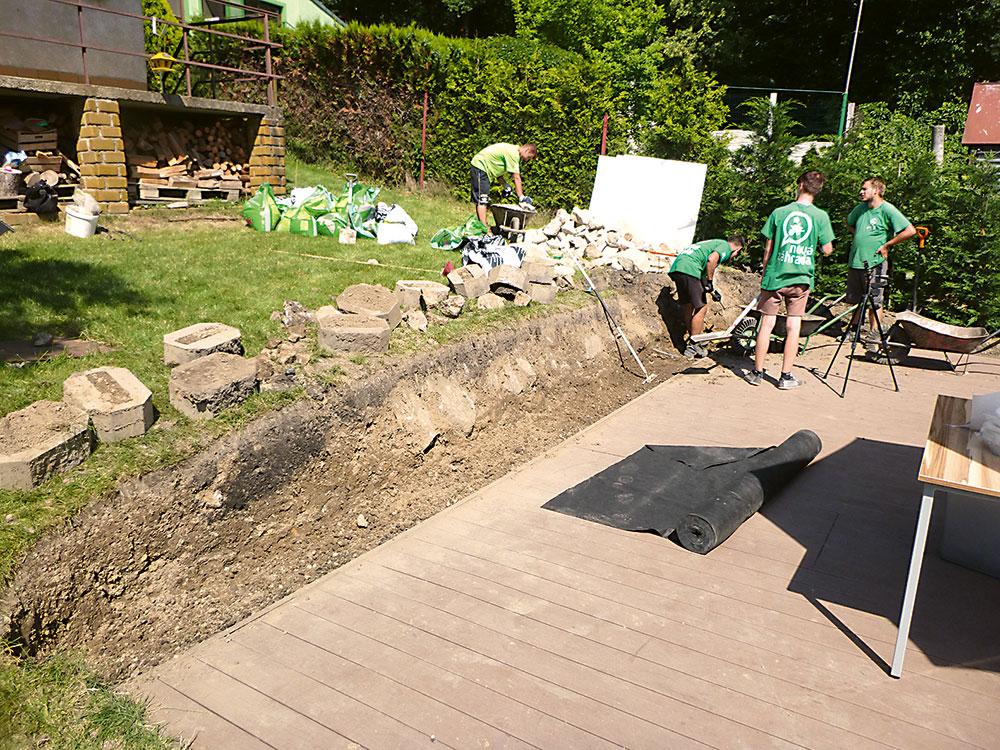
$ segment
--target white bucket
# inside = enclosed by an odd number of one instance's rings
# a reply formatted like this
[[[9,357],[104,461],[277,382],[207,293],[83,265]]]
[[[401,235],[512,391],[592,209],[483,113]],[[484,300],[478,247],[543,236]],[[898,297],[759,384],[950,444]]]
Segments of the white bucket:
[[[66,216],[65,231],[71,235],[82,238],[87,238],[94,235],[97,226],[98,216],[86,214],[79,211],[72,207],[66,207]]]

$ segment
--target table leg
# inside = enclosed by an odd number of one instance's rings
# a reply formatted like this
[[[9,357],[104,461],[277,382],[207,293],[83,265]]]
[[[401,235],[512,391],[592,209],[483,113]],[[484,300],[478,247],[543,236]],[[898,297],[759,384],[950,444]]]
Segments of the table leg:
[[[899,622],[899,627],[890,674],[894,677],[900,677],[907,643],[917,588],[919,580],[931,514],[935,490],[934,485],[924,484],[918,522],[912,549],[909,571]]]

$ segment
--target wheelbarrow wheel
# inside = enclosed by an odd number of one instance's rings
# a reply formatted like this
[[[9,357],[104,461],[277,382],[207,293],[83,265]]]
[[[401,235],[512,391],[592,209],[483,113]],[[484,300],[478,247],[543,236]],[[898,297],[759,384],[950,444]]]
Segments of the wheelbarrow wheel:
[[[756,344],[757,330],[758,320],[752,317],[747,317],[736,325],[733,330],[731,339],[733,348],[740,353],[748,353],[754,351]]]
[[[865,341],[866,350],[865,355],[866,359],[879,364],[886,364],[891,363],[895,365],[901,364],[909,354],[911,347],[911,343],[908,336],[898,325],[894,325],[887,334],[885,345],[878,338]]]

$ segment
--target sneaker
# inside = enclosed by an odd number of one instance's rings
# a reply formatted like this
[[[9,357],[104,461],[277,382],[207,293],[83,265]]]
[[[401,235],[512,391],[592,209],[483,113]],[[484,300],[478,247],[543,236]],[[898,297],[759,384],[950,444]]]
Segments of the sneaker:
[[[684,352],[684,356],[688,358],[702,358],[707,356],[707,351],[705,348],[694,342],[689,342]]]
[[[754,386],[759,386],[763,380],[764,372],[763,370],[759,371],[755,369],[752,369],[744,375],[744,379],[750,384]]]
[[[778,382],[778,388],[784,390],[792,389],[801,386],[802,382],[798,380],[795,376],[790,373],[783,373]]]

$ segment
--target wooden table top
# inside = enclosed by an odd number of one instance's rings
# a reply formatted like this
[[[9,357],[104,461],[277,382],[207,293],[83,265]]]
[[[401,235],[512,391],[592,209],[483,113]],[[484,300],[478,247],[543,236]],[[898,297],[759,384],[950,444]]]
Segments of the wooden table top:
[[[1000,457],[993,453],[968,429],[957,426],[968,423],[971,403],[970,399],[939,395],[936,404],[918,476],[921,482],[973,492],[1000,498]]]

